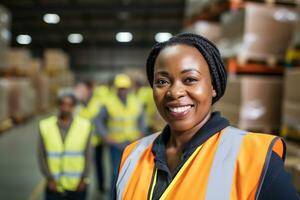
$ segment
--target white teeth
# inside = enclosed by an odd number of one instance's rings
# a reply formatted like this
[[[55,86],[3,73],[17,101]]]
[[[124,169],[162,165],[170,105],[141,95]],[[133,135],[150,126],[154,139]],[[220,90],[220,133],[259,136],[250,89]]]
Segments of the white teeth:
[[[171,108],[170,106],[169,109],[171,112],[180,113],[184,112],[191,108],[190,104],[189,106],[175,107]]]

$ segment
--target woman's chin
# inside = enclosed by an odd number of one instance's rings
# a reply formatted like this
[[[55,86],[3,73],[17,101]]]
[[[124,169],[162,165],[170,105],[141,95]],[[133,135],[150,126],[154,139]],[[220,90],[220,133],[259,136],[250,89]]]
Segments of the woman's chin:
[[[193,128],[193,126],[189,123],[191,122],[177,121],[171,121],[173,122],[169,122],[168,125],[169,125],[171,130],[173,131],[180,132],[184,132],[189,130]]]

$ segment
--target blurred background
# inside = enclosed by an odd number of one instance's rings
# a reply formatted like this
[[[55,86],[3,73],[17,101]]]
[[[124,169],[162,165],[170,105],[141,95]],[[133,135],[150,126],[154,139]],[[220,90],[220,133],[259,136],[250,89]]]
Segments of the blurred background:
[[[62,0],[0,0],[0,199],[27,200],[42,199],[44,187],[43,177],[40,172],[37,159],[38,125],[39,120],[57,113],[57,96],[66,91],[72,91],[77,84],[89,80],[92,84],[93,94],[97,96],[100,104],[114,87],[114,76],[120,73],[128,74],[132,82],[130,90],[143,105],[146,115],[152,122],[147,122],[147,131],[159,131],[165,125],[156,112],[146,80],[145,71],[146,59],[151,47],[157,42],[166,41],[173,35],[183,32],[191,32],[202,35],[213,41],[218,47],[228,68],[229,75],[227,91],[223,99],[214,106],[214,110],[220,111],[235,126],[252,131],[270,133],[283,136],[287,139],[288,155],[286,162],[287,169],[292,173],[294,184],[300,192],[300,117],[300,91],[298,87],[300,76],[300,0],[258,0],[254,1],[238,0]],[[108,199],[108,192],[97,192],[95,168],[92,163],[91,184],[88,190],[88,199]],[[110,170],[110,153],[105,147],[103,153],[103,161],[106,172]],[[109,188],[111,176],[105,172],[105,188]]]

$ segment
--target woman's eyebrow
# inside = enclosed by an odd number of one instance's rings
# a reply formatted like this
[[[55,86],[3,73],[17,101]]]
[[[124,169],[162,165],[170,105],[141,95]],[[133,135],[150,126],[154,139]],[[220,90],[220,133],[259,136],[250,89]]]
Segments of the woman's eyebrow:
[[[170,74],[166,71],[158,71],[154,73],[157,75],[168,76]]]
[[[193,68],[187,68],[189,69],[185,69],[181,71],[182,74],[185,73],[193,71],[198,72],[200,74],[202,73],[198,70]]]

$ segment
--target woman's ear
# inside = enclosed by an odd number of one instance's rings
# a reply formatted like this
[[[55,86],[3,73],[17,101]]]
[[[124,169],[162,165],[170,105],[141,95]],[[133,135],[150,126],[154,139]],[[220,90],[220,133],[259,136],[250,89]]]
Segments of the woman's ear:
[[[212,94],[213,97],[216,97],[217,95],[216,90],[213,89]]]

